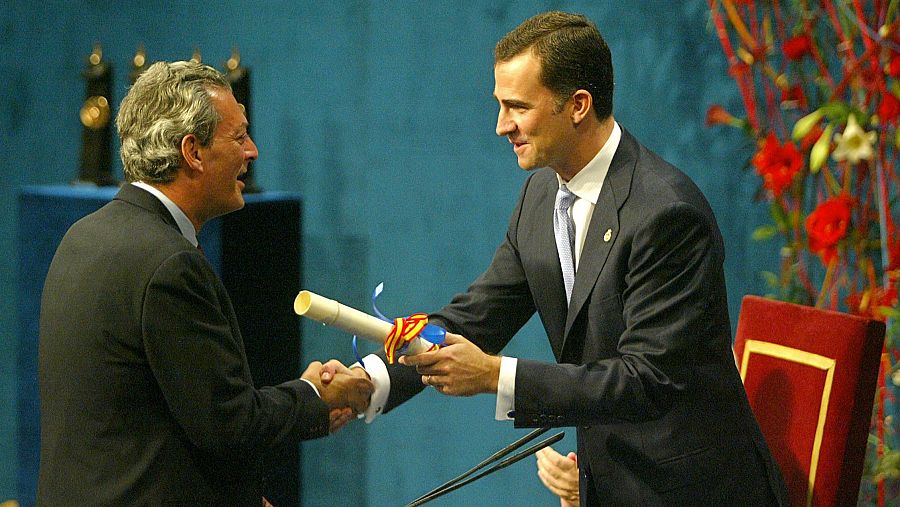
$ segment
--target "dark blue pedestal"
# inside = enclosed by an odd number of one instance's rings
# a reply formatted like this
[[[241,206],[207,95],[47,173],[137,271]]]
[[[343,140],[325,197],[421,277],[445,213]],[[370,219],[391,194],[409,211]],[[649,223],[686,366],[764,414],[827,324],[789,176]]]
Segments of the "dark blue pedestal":
[[[276,384],[300,376],[300,324],[292,309],[293,299],[300,290],[301,232],[301,198],[296,194],[277,192],[245,194],[246,208],[206,223],[198,236],[205,253],[227,288],[235,306],[254,380],[257,386]],[[40,301],[44,280],[55,251],[64,234],[74,222],[109,202],[119,189],[112,187],[43,186],[23,188],[19,195],[19,278],[18,282],[20,331],[18,362],[18,500],[23,507],[34,505],[39,464],[40,424],[37,364]],[[299,446],[269,460],[271,468],[267,474],[265,494],[274,505],[283,506],[299,505]]]

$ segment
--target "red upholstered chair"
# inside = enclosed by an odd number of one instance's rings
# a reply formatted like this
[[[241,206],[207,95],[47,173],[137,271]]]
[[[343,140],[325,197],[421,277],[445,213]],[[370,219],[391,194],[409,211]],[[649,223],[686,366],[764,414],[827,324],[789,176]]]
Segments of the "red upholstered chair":
[[[861,477],[885,331],[884,323],[846,314],[776,301],[754,296],[744,296],[736,332],[735,355],[751,406],[775,460],[780,466],[789,490],[792,506],[831,506],[856,505]]]

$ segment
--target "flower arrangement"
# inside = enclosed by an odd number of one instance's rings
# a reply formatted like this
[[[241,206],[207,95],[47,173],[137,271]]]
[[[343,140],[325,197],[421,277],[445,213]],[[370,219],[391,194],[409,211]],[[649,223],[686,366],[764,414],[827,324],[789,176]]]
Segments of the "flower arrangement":
[[[900,147],[900,0],[709,0],[711,24],[721,44],[743,105],[743,111],[734,114],[715,104],[707,112],[707,124],[735,127],[746,133],[753,145],[748,165],[760,178],[758,200],[769,205],[772,221],[755,229],[754,239],[777,243],[777,270],[765,274],[773,298],[886,320],[888,328],[860,503],[900,505],[900,452],[895,397],[900,381],[900,341],[900,309],[897,290],[900,283],[900,208],[892,209],[900,196],[898,161]]]

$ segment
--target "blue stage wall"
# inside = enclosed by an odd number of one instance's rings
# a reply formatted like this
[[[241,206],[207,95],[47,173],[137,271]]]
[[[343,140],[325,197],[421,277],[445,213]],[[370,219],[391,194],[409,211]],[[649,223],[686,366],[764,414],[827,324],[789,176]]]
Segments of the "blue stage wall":
[[[571,1],[442,1],[348,2],[248,1],[216,2],[155,1],[129,2],[0,0],[0,235],[0,499],[16,497],[16,426],[17,294],[16,195],[21,186],[65,183],[77,175],[81,124],[77,115],[85,95],[80,73],[95,41],[103,43],[104,57],[115,66],[114,105],[126,94],[129,61],[141,42],[150,60],[186,59],[199,47],[204,61],[221,68],[235,45],[252,71],[252,133],[261,151],[255,174],[262,189],[298,192],[304,196],[304,287],[365,309],[373,285],[386,282],[380,306],[389,315],[432,310],[466,287],[487,264],[502,235],[525,173],[518,168],[508,142],[494,135],[497,107],[492,97],[492,53],[494,42],[524,19],[542,10],[559,9],[585,13],[597,23],[613,51],[616,76],[615,117],[642,141],[692,176],[711,201],[726,240],[730,308],[735,321],[741,295],[763,291],[758,274],[770,256],[766,246],[752,243],[748,237],[767,211],[751,203],[757,180],[742,168],[751,150],[735,132],[704,127],[704,112],[715,101],[738,112],[739,99],[709,25],[706,0],[613,2]],[[304,505],[395,505],[410,500],[524,433],[492,420],[494,397],[448,398],[428,392],[371,425],[354,423],[333,437],[304,444]],[[554,505],[554,499],[540,484],[531,459],[440,500],[434,505]],[[304,359],[351,359],[348,336],[304,323]],[[538,323],[532,321],[508,349],[511,355],[549,359],[551,353]],[[560,450],[574,448],[574,433],[570,431]]]

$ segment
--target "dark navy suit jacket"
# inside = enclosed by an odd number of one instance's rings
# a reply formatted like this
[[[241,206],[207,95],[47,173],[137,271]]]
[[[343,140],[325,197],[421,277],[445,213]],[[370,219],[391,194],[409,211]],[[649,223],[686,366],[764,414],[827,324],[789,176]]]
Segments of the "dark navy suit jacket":
[[[533,173],[525,183],[505,237],[487,270],[462,294],[432,316],[432,321],[466,337],[489,353],[498,353],[534,313],[538,312],[558,364],[519,359],[515,383],[515,423],[516,427],[577,426],[583,505],[763,505],[786,502],[783,482],[752,413],[733,358],[723,269],[724,246],[715,218],[703,194],[688,177],[641,145],[624,130],[594,210],[580,258],[571,303],[567,305],[551,220],[558,183],[554,172],[546,168]],[[414,370],[396,365],[390,367],[391,389],[386,412],[423,388]]]
[[[59,245],[45,282],[40,317],[39,372],[41,404],[41,458],[37,499],[39,505],[260,505],[262,495],[257,464],[273,449],[328,434],[328,407],[307,383],[298,379],[273,387],[254,389],[241,335],[229,295],[203,255],[182,236],[173,217],[155,196],[133,185],[125,185],[112,202],[73,225]]]

